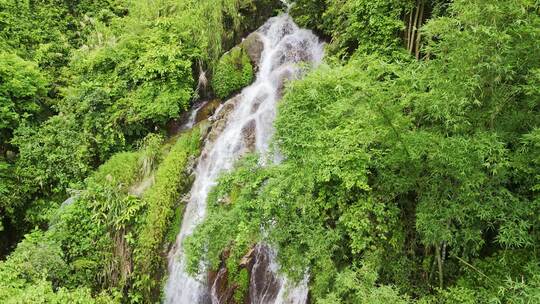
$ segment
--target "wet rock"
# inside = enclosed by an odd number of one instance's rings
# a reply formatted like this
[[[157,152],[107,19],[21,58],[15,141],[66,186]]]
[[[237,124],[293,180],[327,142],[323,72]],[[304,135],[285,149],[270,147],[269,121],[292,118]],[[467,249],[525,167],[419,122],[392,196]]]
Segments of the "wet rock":
[[[256,113],[260,106],[269,96],[269,94],[265,92],[261,92],[255,99],[255,100],[252,105],[250,112],[252,114]]]
[[[212,271],[208,272],[208,284],[210,293],[213,303],[226,304],[241,304],[234,299],[234,294],[238,287],[236,284],[230,284],[227,269],[225,265],[230,253],[227,249],[221,254],[221,263],[220,268],[216,271]],[[270,264],[270,258],[266,255],[263,248],[261,250],[260,245],[251,247],[251,248],[242,258],[239,264],[239,269],[246,269],[250,275],[256,265],[255,271],[258,273],[258,279],[263,278],[269,278],[263,273]],[[260,290],[253,290],[254,298],[251,297],[251,286],[256,286],[249,278],[250,286],[248,291],[244,296],[243,304],[258,303],[268,303],[266,302],[252,301],[252,299],[276,299],[277,294],[274,290],[279,291],[279,281],[277,288],[270,288],[270,298],[260,294],[268,291],[268,289]],[[257,285],[259,287],[268,288],[267,282],[257,282],[257,284],[262,283],[262,285]]]
[[[167,122],[165,127],[167,134],[168,137],[171,137],[179,133],[182,129],[182,127],[185,122],[189,117],[189,112],[185,112],[181,114],[179,118],[172,119]]]
[[[252,119],[242,127],[242,135],[244,142],[246,148],[251,152],[255,150],[256,136],[256,121]]]
[[[210,293],[212,300],[212,304],[224,304],[235,303],[234,298],[234,292],[237,286],[233,285],[230,285],[228,281],[228,272],[226,267],[222,266],[216,274],[211,282],[211,288]]]
[[[251,108],[250,113],[252,114],[257,112],[258,108],[259,108],[261,103],[254,103]]]
[[[240,94],[230,99],[222,105],[221,109],[210,119],[213,123],[211,129],[207,137],[208,142],[214,142],[217,137],[225,128],[230,115],[233,111],[241,98],[241,94]]]
[[[245,51],[254,67],[258,68],[263,50],[264,48],[264,44],[261,37],[259,33],[253,32],[242,41],[241,46]]]
[[[284,69],[278,76],[277,83],[278,83],[277,90],[277,95],[280,100],[283,96],[286,83],[294,78],[294,75],[292,71],[288,69]]]
[[[239,265],[241,267],[251,269],[252,265],[253,267],[253,262],[252,264],[254,257],[255,247],[252,247],[242,258]]]
[[[271,268],[272,263],[270,250],[267,246],[261,245],[257,245],[253,253],[253,265],[250,272],[249,301],[249,303],[274,303],[281,287],[279,279],[275,275]]]
[[[216,99],[214,99],[204,104],[204,106],[199,109],[196,115],[195,122],[196,123],[198,123],[202,121],[207,119],[213,115],[218,107],[221,105],[220,100]]]
[[[295,24],[288,22],[286,23],[282,25],[284,26],[279,27],[278,31],[271,34],[276,40],[280,40],[287,35],[289,35],[293,33],[297,28]],[[267,23],[262,26],[259,29],[260,32],[266,35],[270,35],[269,31],[270,31],[272,27],[271,28],[272,24]]]
[[[309,41],[305,40],[296,40],[292,37],[283,42],[280,51],[275,54],[272,60],[275,69],[276,68],[286,63],[302,63],[300,62],[308,63],[313,61],[313,56],[309,50],[310,45]]]
[[[195,123],[199,122],[207,118],[202,115],[199,116],[199,112],[205,107],[209,107],[208,104],[214,102],[212,101],[200,101],[193,104],[191,109],[182,113],[178,118],[168,121],[166,127],[169,138],[182,132],[191,129]],[[196,121],[196,117],[200,116],[199,120]]]
[[[197,127],[199,128],[200,132],[200,138],[201,142],[204,142],[208,136],[208,135],[210,132],[211,128],[211,124],[209,120],[207,119],[197,123]]]
[[[225,250],[221,255],[221,263],[219,269],[216,271],[208,271],[208,281],[209,293],[213,304],[235,304],[234,297],[234,293],[237,287],[233,284],[230,284],[228,277],[228,271],[225,263],[228,258],[230,254],[229,250]]]

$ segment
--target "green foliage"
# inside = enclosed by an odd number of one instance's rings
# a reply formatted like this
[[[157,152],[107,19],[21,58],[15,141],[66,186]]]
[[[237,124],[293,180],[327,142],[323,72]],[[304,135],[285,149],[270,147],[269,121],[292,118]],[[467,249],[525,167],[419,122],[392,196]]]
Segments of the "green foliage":
[[[237,284],[237,288],[235,290],[234,294],[234,298],[237,303],[241,303],[244,301],[245,297],[249,292],[249,284],[250,286],[248,270],[244,268],[242,268],[239,272],[237,277],[235,281],[235,284]]]
[[[208,218],[185,243],[191,270],[196,271],[200,260],[206,261],[212,270],[218,268],[222,251],[228,251],[233,260],[244,255],[252,245],[262,240],[277,247],[281,266],[292,278],[301,279],[306,268],[311,274],[310,291],[314,303],[407,303],[407,295],[429,303],[501,303],[513,302],[532,303],[537,301],[537,274],[540,206],[538,196],[538,95],[536,90],[540,34],[538,6],[529,1],[455,1],[448,9],[449,15],[429,21],[423,31],[429,60],[414,62],[397,53],[393,56],[361,55],[373,47],[399,50],[395,33],[401,26],[400,15],[406,4],[375,3],[360,1],[332,2],[321,18],[330,17],[346,29],[332,35],[334,45],[357,54],[344,65],[323,65],[302,80],[292,83],[279,107],[275,139],[284,158],[283,164],[261,167],[254,156],[241,161],[231,173],[225,174],[209,197]],[[364,48],[354,44],[358,36],[367,41]],[[376,29],[360,25],[363,19],[372,21]]]
[[[44,193],[52,193],[62,191],[71,185],[75,186],[91,171],[91,148],[86,134],[82,132],[74,119],[69,116],[55,116],[36,129],[28,125],[24,125],[17,129],[12,143],[19,148],[19,152],[16,173],[30,187],[35,187]]]
[[[16,250],[10,255],[8,260],[2,266],[2,271],[9,271],[10,273],[17,274],[17,278],[23,279],[30,282],[44,278],[51,281],[57,281],[65,275],[66,265],[62,257],[62,252],[59,245],[55,241],[50,239],[47,235],[39,231],[35,231],[26,235],[23,241],[18,244]]]
[[[139,175],[147,178],[161,160],[161,146],[163,142],[163,137],[154,133],[150,133],[150,134],[146,136],[142,142],[141,153],[139,159],[139,163],[140,171]]]
[[[60,111],[77,113],[81,113],[82,119],[94,124],[96,120],[86,115],[106,115],[105,122],[125,135],[139,134],[154,124],[163,125],[171,118],[176,116],[187,107],[192,95],[193,79],[191,73],[191,61],[199,53],[187,39],[188,32],[175,30],[184,28],[169,18],[149,20],[145,27],[135,26],[130,19],[122,19],[117,26],[127,27],[117,39],[114,28],[104,28],[106,40],[90,49],[82,49],[74,57],[70,68],[71,82],[77,85],[68,90],[65,103],[61,104]],[[92,113],[88,113],[85,106],[81,106],[81,101],[95,108]],[[100,131],[90,128],[93,132]],[[92,98],[96,94],[98,98]]]
[[[26,232],[37,225],[44,227],[45,218],[38,215],[41,210],[48,213],[56,203],[43,203],[62,200],[69,178],[75,185],[87,176],[88,168],[94,165],[89,159],[86,134],[73,134],[73,118],[58,117],[46,123],[42,131],[41,124],[55,111],[54,107],[61,97],[59,91],[65,80],[60,71],[69,63],[70,52],[84,41],[88,32],[92,27],[94,9],[106,13],[114,1],[92,1],[96,6],[87,5],[86,1],[67,2],[54,0],[40,1],[9,1],[1,0],[0,5],[0,159],[1,164],[0,183],[0,207],[2,215],[2,225],[6,230],[0,234],[0,244],[2,254],[10,249],[13,241],[17,241]],[[19,158],[17,154],[22,149],[25,155]],[[64,121],[69,130],[63,133]],[[68,160],[72,152],[76,157]],[[56,146],[65,143],[65,147]],[[48,155],[49,148],[52,155]]]
[[[10,255],[6,261],[0,262],[0,298],[2,298],[4,303],[109,303],[115,303],[112,298],[104,295],[93,298],[88,289],[82,289],[70,290],[63,288],[53,289],[53,285],[67,274],[67,266],[63,259],[62,251],[58,243],[52,239],[48,233],[36,231],[26,235],[24,240],[19,244],[14,252]]]
[[[61,84],[60,70],[68,64],[70,52],[84,43],[87,37],[94,29],[95,22],[102,19],[104,23],[108,16],[122,15],[126,9],[122,9],[121,1],[109,0],[87,1],[70,1],[52,0],[38,1],[20,0],[16,1],[2,0],[0,4],[0,18],[2,22],[0,29],[0,50],[10,50],[25,59],[35,61],[39,66],[44,74],[55,84]],[[56,87],[49,92],[56,96]]]
[[[425,124],[432,122],[443,127],[442,132],[464,132],[487,128],[495,131],[506,140],[516,141],[511,132],[522,133],[532,127],[535,116],[534,108],[537,100],[529,85],[536,82],[536,74],[540,58],[537,40],[540,34],[538,28],[539,20],[533,12],[535,7],[526,1],[497,1],[490,3],[475,1],[475,5],[458,0],[449,9],[455,17],[443,17],[432,20],[424,27],[424,37],[434,37],[438,39],[427,39],[425,51],[434,58],[421,67],[427,71],[418,74],[419,78],[417,82],[421,89],[429,88],[426,94],[419,94],[417,102],[412,102],[411,106],[418,108],[417,120]],[[447,76],[442,75],[441,71],[447,71]],[[507,117],[504,121],[496,118]]]
[[[67,266],[67,274],[60,282],[60,286],[72,288],[81,287],[89,288],[95,294],[104,292],[110,295],[135,302],[156,299],[154,295],[146,293],[158,286],[164,264],[161,250],[169,228],[175,212],[177,210],[180,197],[190,183],[190,178],[184,173],[192,158],[197,155],[200,134],[197,128],[190,133],[182,134],[164,157],[163,139],[160,135],[151,134],[142,141],[139,152],[124,152],[115,154],[85,181],[86,189],[78,193],[73,204],[61,207],[60,216],[54,221],[50,231],[53,237],[61,246]]]
[[[263,242],[276,248],[281,269],[294,281],[310,274],[310,299],[315,303],[410,303],[412,298],[419,303],[540,303],[539,255],[540,207],[540,21],[538,0],[452,0],[414,1],[298,0],[290,12],[300,24],[312,28],[330,40],[328,51],[334,57],[300,81],[292,82],[279,106],[274,138],[284,162],[261,167],[257,154],[244,157],[231,172],[224,174],[208,197],[208,218],[185,243],[189,269],[195,273],[203,260],[213,270],[225,264],[236,302],[244,302],[249,286],[249,272],[238,263],[255,244]],[[275,6],[270,0],[48,1],[0,1],[0,252],[9,253],[15,241],[35,226],[49,230],[29,233],[0,265],[0,299],[7,303],[144,303],[158,301],[165,267],[163,249],[173,242],[183,214],[181,199],[191,183],[188,169],[199,152],[201,129],[182,134],[171,145],[162,141],[166,124],[187,109],[195,96],[194,72],[200,68],[213,71],[212,85],[219,98],[227,97],[253,81],[253,66],[240,46],[221,56],[222,50],[236,44],[242,34]],[[400,38],[415,11],[419,16],[422,61],[409,58]],[[74,200],[56,210],[70,189]]]
[[[67,261],[70,267],[70,272],[64,282],[64,286],[85,286],[97,291],[109,287],[120,287],[127,280],[124,266],[129,262],[124,260],[130,257],[120,253],[129,252],[129,234],[144,206],[143,202],[127,194],[131,185],[137,181],[139,169],[138,163],[139,153],[125,153],[115,154],[110,160],[103,165],[86,181],[87,187],[75,200],[72,204],[64,207],[57,222],[53,225],[53,235],[61,244]]]
[[[299,24],[316,30],[332,38],[329,48],[330,52],[341,57],[346,57],[355,52],[389,54],[399,50],[401,44],[400,33],[406,28],[402,16],[414,5],[413,1],[385,0],[329,0],[325,1],[303,0],[296,0],[292,6],[291,14]]]
[[[242,47],[235,47],[221,57],[215,69],[212,81],[212,85],[218,98],[224,99],[236,92],[249,85],[253,81],[254,75],[252,66],[249,58]]]
[[[252,1],[229,0],[181,1],[125,1],[121,0],[77,1],[9,1],[1,0],[0,5],[0,193],[2,219],[0,240],[3,253],[29,229],[39,225],[43,228],[45,219],[35,215],[65,199],[68,188],[81,188],[82,182],[93,170],[116,153],[133,149],[139,141],[151,132],[163,132],[168,122],[186,110],[195,97],[193,76],[195,62],[202,67],[213,65],[221,53],[221,43],[237,39],[240,17],[239,10],[254,6]],[[55,202],[48,206],[42,202]]]
[[[41,109],[40,100],[45,96],[47,82],[34,63],[23,60],[15,54],[0,52],[0,140],[4,143],[8,141],[12,132],[23,120],[34,119]]]
[[[377,274],[376,270],[377,264],[381,262],[377,260],[377,255],[365,257],[362,267],[354,267],[346,268],[336,276],[335,287],[333,291],[326,295],[318,303],[330,304],[339,303],[375,303],[379,304],[388,303],[397,303],[402,304],[411,303],[407,298],[399,295],[397,291],[390,286],[376,286]]]
[[[15,161],[8,159],[1,168],[0,179],[0,198],[2,202],[0,208],[4,210],[7,219],[14,224],[14,230],[7,232],[15,235],[35,226],[46,227],[47,216],[51,214],[52,209],[57,207],[57,202],[64,200],[64,194],[67,188],[79,188],[82,181],[91,170],[92,159],[91,148],[87,135],[81,132],[79,127],[71,116],[56,116],[42,124],[40,128],[36,128],[34,124],[25,122],[16,129],[11,144],[20,151]]]
[[[300,26],[314,30],[323,31],[324,27],[323,14],[327,9],[329,4],[327,2],[329,1],[305,0],[298,0],[294,1],[288,1],[293,4],[290,10],[290,13],[293,17],[296,23]]]
[[[392,0],[393,1],[383,0],[374,1],[358,0],[340,0],[331,2],[324,14],[324,26],[333,38],[333,46],[337,52],[351,52],[351,50],[386,53],[395,50],[401,43],[399,37],[400,32],[405,26],[401,18],[404,13],[413,2],[408,1]]]
[[[181,216],[175,216],[175,212],[178,208],[179,201],[182,193],[187,192],[191,182],[187,169],[191,161],[198,156],[200,137],[200,131],[197,126],[193,131],[182,134],[173,145],[156,172],[154,183],[144,194],[142,199],[147,206],[143,222],[138,232],[135,253],[135,270],[137,277],[134,284],[135,289],[130,296],[134,302],[147,301],[159,298],[159,290],[155,290],[161,286],[159,280],[165,268],[165,263],[161,251],[171,225],[180,225],[171,221]]]
[[[24,56],[32,56],[40,46],[50,43],[57,43],[62,44],[62,40],[66,41],[67,28],[66,24],[62,24],[63,15],[67,13],[67,7],[59,1],[40,1],[40,3],[36,3],[26,0],[18,1],[1,0],[0,7],[2,26],[0,33],[0,38],[1,42],[0,47],[8,49],[14,49]],[[72,20],[71,16],[66,16],[68,21]]]
[[[527,250],[513,250],[508,252],[502,251],[490,257],[475,261],[474,268],[467,265],[463,272],[465,274],[458,279],[456,286],[447,291],[442,291],[442,298],[446,300],[446,303],[451,303],[456,298],[466,294],[468,298],[475,299],[470,303],[532,303],[537,302],[540,298],[539,288],[538,265],[535,261],[537,257],[532,253]],[[465,292],[457,292],[463,290]]]

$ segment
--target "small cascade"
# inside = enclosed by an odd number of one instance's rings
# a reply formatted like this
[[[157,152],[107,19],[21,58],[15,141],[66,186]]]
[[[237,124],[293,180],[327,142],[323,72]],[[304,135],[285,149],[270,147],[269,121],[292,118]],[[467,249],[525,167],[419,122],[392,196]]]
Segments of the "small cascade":
[[[273,134],[273,122],[276,116],[277,102],[282,98],[284,82],[300,77],[302,73],[301,63],[319,64],[323,56],[323,47],[316,36],[310,31],[299,28],[288,15],[270,18],[257,32],[264,45],[260,58],[259,67],[255,82],[244,89],[241,93],[225,103],[217,110],[212,119],[213,125],[203,149],[195,171],[196,175],[190,194],[179,234],[174,247],[169,254],[169,277],[165,287],[165,303],[185,304],[206,303],[218,304],[223,302],[214,291],[217,280],[225,274],[219,272],[215,281],[208,286],[206,274],[201,274],[197,277],[190,276],[184,269],[185,259],[183,253],[182,242],[204,219],[206,212],[206,202],[209,191],[216,185],[216,181],[220,174],[231,169],[236,161],[248,152],[259,152],[265,160],[269,150],[270,140]],[[275,252],[266,246],[257,244],[250,282],[250,295],[251,303],[262,304],[273,303],[304,304],[307,299],[307,279],[299,285],[294,286],[288,283],[286,279],[277,274],[278,265],[275,260]]]
[[[265,245],[258,244],[255,249],[254,262],[251,272],[249,291],[249,298],[252,304],[303,304],[307,303],[308,291],[308,281],[309,277],[306,275],[303,281],[298,284],[291,284],[286,277],[278,275],[278,265],[276,261],[276,251]]]
[[[189,113],[189,116],[185,122],[180,128],[180,130],[187,130],[193,128],[193,127],[197,121],[196,122],[197,115],[202,108],[206,106],[206,104],[210,101],[203,101],[201,102],[193,105],[193,106]]]

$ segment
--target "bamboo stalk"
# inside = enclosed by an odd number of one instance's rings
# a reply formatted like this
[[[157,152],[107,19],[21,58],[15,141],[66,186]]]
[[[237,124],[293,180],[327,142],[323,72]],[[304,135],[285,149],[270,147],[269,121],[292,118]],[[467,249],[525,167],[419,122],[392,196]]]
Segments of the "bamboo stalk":
[[[419,0],[417,0],[416,3],[415,15],[413,23],[414,24],[412,29],[411,38],[411,43],[408,50],[412,55],[414,44],[414,39],[417,28],[416,26],[419,12],[419,4],[420,6]]]
[[[407,25],[407,49],[411,48],[410,47],[411,42],[412,26],[413,19],[412,18],[413,14],[413,10],[412,9],[409,13],[409,21]]]
[[[417,33],[415,51],[415,56],[417,60],[419,59],[420,49],[420,44],[421,34],[419,30],[419,29],[421,26],[423,19],[423,18],[425,3],[424,1],[421,1],[420,12],[419,17],[417,21]]]
[[[437,259],[438,269],[439,284],[439,288],[443,289],[443,267],[441,255],[441,250],[440,246],[435,245],[435,254]]]

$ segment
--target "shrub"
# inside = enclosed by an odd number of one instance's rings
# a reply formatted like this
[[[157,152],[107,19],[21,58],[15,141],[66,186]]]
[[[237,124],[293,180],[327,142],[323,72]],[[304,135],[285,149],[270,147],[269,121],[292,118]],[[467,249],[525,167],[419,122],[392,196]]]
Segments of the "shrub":
[[[190,159],[197,156],[199,147],[200,135],[199,129],[195,127],[193,131],[181,135],[158,168],[155,174],[155,183],[143,194],[143,199],[147,205],[147,210],[139,234],[134,253],[135,257],[135,272],[137,276],[133,285],[141,292],[130,295],[135,300],[142,296],[148,300],[156,297],[159,292],[158,278],[164,269],[165,264],[161,252],[173,218],[180,218],[182,214],[175,215],[181,194],[188,190],[191,180],[186,170]],[[179,225],[179,223],[172,223],[172,225]]]
[[[219,98],[224,99],[251,83],[254,77],[253,68],[247,55],[243,49],[239,47],[235,47],[221,57],[216,67],[212,81],[212,85],[216,94]]]

